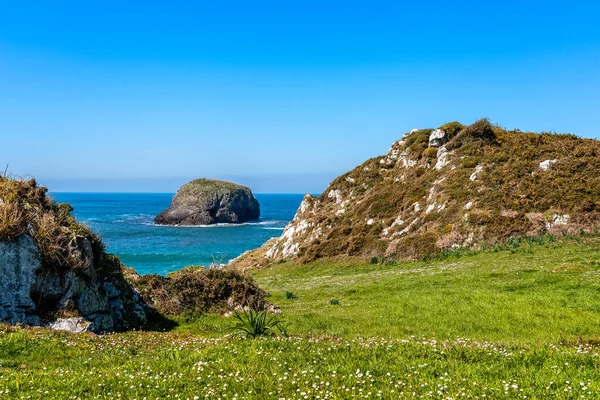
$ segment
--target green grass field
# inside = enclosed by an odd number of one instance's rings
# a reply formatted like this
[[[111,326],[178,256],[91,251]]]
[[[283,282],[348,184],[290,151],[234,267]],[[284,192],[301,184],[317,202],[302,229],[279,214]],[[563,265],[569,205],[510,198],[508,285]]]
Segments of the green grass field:
[[[561,399],[600,398],[600,239],[587,237],[536,244],[523,242],[516,246],[436,261],[378,265],[353,262],[325,262],[306,265],[281,264],[253,272],[258,283],[272,294],[272,302],[280,306],[291,337],[275,337],[247,340],[231,336],[234,319],[211,315],[188,321],[180,319],[180,326],[170,332],[134,332],[101,336],[65,334],[38,329],[0,328],[0,398],[93,398],[162,399],[166,398],[255,399],[434,398],[441,399],[496,398]]]

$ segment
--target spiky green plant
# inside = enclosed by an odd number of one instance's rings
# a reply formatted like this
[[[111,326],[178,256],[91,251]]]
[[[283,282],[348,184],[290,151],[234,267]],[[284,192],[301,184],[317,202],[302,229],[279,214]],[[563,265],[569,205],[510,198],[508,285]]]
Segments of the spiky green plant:
[[[237,311],[234,312],[234,318],[238,321],[234,328],[236,335],[254,339],[260,336],[270,336],[275,334],[275,329],[278,329],[283,335],[283,331],[287,332],[282,324],[282,321],[267,311],[257,311],[251,310],[248,312],[241,313]]]

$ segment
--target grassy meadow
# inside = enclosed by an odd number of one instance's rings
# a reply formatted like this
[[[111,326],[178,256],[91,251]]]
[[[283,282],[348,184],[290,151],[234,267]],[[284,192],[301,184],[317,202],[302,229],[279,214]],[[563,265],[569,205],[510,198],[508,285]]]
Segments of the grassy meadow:
[[[448,254],[443,259],[426,262],[395,263],[378,260],[363,263],[355,261],[315,262],[307,265],[281,264],[251,272],[260,286],[271,293],[271,301],[281,307],[289,335],[250,340],[232,336],[234,319],[213,315],[178,320],[180,326],[169,332],[133,332],[100,336],[60,333],[38,328],[0,327],[0,398],[209,399],[263,399],[428,398],[445,399],[496,398],[561,399],[600,398],[600,238],[586,237],[561,240],[520,241],[474,254]]]

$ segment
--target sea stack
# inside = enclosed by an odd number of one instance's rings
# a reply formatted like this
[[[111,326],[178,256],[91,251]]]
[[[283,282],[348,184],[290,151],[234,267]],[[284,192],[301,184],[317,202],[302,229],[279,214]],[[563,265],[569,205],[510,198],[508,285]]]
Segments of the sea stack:
[[[182,186],[175,195],[169,208],[159,214],[155,219],[155,224],[166,225],[207,225],[219,223],[242,223],[258,219],[260,215],[260,205],[249,188],[230,182],[203,178],[194,180]]]

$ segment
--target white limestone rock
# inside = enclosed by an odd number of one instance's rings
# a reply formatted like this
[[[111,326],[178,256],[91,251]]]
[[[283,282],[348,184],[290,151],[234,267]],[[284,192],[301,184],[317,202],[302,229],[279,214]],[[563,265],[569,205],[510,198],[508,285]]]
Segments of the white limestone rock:
[[[340,190],[336,189],[334,190],[330,190],[328,193],[328,198],[334,198],[335,200],[335,204],[338,204],[342,202],[342,196]]]
[[[546,229],[550,229],[557,226],[564,226],[568,224],[570,220],[570,215],[566,214],[553,214],[550,220],[546,224]]]
[[[448,141],[448,139],[445,131],[439,129],[435,129],[430,135],[429,140],[429,147],[435,148],[439,148],[440,147]]]
[[[558,161],[555,159],[550,159],[540,162],[539,167],[542,171],[546,171],[551,168],[552,164],[554,164]]]
[[[475,170],[471,175],[469,179],[472,181],[476,181],[477,180],[477,176],[483,169],[484,168],[480,165],[476,166]]]
[[[441,146],[438,150],[437,155],[437,161],[435,167],[438,170],[442,169],[445,166],[449,163],[449,152],[445,146]]]
[[[90,332],[92,324],[88,321],[83,318],[79,317],[75,317],[73,318],[60,318],[53,322],[48,325],[48,327],[54,330],[65,331],[75,333]]]

